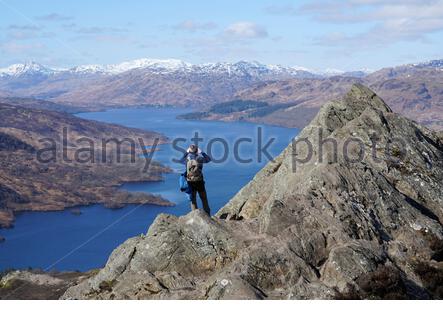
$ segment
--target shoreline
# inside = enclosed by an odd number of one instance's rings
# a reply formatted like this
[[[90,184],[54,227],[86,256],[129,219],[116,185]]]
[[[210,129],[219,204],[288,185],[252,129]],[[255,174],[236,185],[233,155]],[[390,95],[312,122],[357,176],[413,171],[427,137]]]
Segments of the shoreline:
[[[61,211],[77,206],[100,204],[110,208],[122,207],[128,204],[141,204],[145,203],[170,206],[171,202],[161,197],[146,193],[134,193],[118,190],[125,182],[162,181],[162,174],[173,170],[157,161],[149,161],[142,157],[146,152],[142,147],[152,150],[156,146],[170,143],[169,138],[157,132],[86,119],[64,113],[0,104],[2,115],[0,122],[0,137],[6,147],[0,150],[0,174],[3,178],[0,187],[0,228],[13,227],[15,214],[26,211]],[[145,141],[134,153],[136,157],[133,161],[127,146],[113,145],[108,154],[123,151],[123,157],[104,162],[96,155],[103,155],[103,150],[98,147],[100,141],[118,139],[122,137],[129,138],[134,140],[141,139]],[[79,140],[88,136],[90,143],[89,162],[79,161],[72,156],[85,145]],[[52,160],[44,162],[39,161],[38,150],[45,150],[40,141],[52,140]],[[73,148],[58,150],[59,146],[68,145],[68,138],[71,144],[74,140]]]
[[[14,227],[16,215],[25,214],[31,214],[35,212],[45,212],[49,213],[54,212],[62,212],[80,207],[84,207],[96,205],[102,205],[106,208],[111,209],[120,209],[132,204],[133,205],[153,205],[167,207],[175,206],[175,204],[167,199],[155,194],[144,192],[132,192],[124,190],[119,190],[125,183],[138,183],[161,182],[165,180],[161,174],[165,174],[173,172],[171,168],[166,166],[162,166],[166,171],[159,173],[158,179],[141,179],[137,180],[121,181],[117,184],[111,186],[112,190],[107,190],[107,192],[113,192],[111,196],[104,195],[103,198],[97,201],[83,202],[79,202],[65,205],[61,204],[52,204],[44,205],[36,208],[34,204],[31,203],[29,208],[25,206],[17,210],[4,210],[0,211],[0,229],[8,229]]]

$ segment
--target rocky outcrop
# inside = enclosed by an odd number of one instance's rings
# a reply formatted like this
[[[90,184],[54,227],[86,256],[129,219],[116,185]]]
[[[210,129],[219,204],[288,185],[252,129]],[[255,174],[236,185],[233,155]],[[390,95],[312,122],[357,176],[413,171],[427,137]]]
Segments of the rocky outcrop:
[[[68,289],[63,299],[319,299],[350,298],[443,298],[443,147],[441,136],[392,112],[382,99],[362,85],[354,85],[344,98],[324,105],[314,120],[284,152],[270,163],[224,207],[211,219],[198,209],[183,217],[160,214],[146,234],[128,240],[113,252],[104,268],[95,275]]]

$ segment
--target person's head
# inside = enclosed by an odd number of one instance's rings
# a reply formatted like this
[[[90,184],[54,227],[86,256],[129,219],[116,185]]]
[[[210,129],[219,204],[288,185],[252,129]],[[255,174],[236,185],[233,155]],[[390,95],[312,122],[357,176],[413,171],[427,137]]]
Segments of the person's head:
[[[198,148],[195,144],[191,144],[188,149],[187,152],[192,153],[197,153],[198,149]]]

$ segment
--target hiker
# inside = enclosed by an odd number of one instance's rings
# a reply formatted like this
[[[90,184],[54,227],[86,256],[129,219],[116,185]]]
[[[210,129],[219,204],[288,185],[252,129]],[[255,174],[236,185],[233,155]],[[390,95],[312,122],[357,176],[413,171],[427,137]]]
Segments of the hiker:
[[[210,216],[210,210],[208,202],[207,195],[205,187],[205,183],[202,170],[203,170],[203,164],[211,161],[211,158],[205,153],[200,150],[195,144],[191,144],[182,158],[181,162],[186,165],[186,179],[188,183],[191,190],[190,196],[191,206],[191,210],[194,210],[198,208],[197,203],[197,193],[198,193],[202,203],[204,211]]]

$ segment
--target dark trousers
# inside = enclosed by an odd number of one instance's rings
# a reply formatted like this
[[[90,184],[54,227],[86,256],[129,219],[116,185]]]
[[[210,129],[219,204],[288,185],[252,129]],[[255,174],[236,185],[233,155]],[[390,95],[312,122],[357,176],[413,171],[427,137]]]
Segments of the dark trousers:
[[[188,181],[188,183],[192,190],[191,197],[191,210],[195,210],[198,208],[197,201],[197,192],[199,196],[203,206],[203,208],[206,213],[210,214],[210,208],[208,202],[207,195],[205,187],[205,182],[203,181]]]

